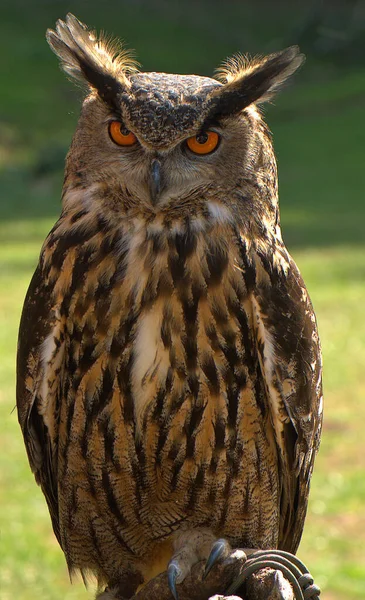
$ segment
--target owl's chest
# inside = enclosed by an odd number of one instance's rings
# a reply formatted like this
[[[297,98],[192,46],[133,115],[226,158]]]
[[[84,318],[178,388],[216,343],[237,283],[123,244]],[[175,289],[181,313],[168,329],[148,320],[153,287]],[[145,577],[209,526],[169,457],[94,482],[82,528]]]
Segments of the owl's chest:
[[[123,490],[123,509],[132,532],[138,513],[144,533],[167,535],[188,514],[197,525],[212,517],[209,507],[214,500],[214,520],[223,519],[227,494],[231,485],[231,515],[241,515],[242,488],[255,474],[259,464],[269,465],[273,442],[267,433],[268,424],[264,385],[260,374],[250,302],[246,285],[247,268],[238,247],[224,230],[215,235],[192,234],[191,230],[167,236],[142,233],[130,239],[130,244],[117,246],[120,252],[93,255],[85,246],[65,255],[68,268],[80,276],[71,278],[75,288],[67,287],[66,268],[54,287],[61,300],[58,310],[62,318],[63,367],[59,394],[61,401],[58,433],[60,472],[67,472],[67,462],[72,456],[72,469],[67,489],[72,489],[76,472],[78,481],[90,477],[101,506],[105,503],[104,492],[105,468],[112,479],[115,491]],[[50,371],[60,367],[55,361],[54,345],[50,346],[46,382]],[[82,259],[84,253],[92,267],[83,270]]]
[[[178,416],[206,406],[208,412],[228,418],[229,404],[228,398],[237,393],[247,379],[248,365],[252,365],[253,342],[251,316],[246,287],[236,247],[224,238],[194,235],[186,233],[139,246],[138,252],[129,256],[129,265],[123,285],[123,293],[134,300],[129,317],[134,314],[134,321],[123,351],[130,355],[129,376],[137,434],[142,434],[151,420],[158,421],[160,426],[176,423],[178,431],[187,425],[178,421]]]
[[[219,437],[223,424],[232,427],[236,421],[240,396],[254,376],[257,362],[254,347],[252,320],[239,248],[231,241],[232,234],[223,229],[196,233],[190,229],[168,232],[140,227],[115,251],[93,260],[93,268],[83,274],[73,293],[66,293],[67,303],[67,373],[76,396],[90,413],[120,410],[134,416],[134,434],[137,439],[169,430],[171,441],[164,444],[165,450],[174,453],[173,445],[180,444],[186,447],[192,437],[204,446],[208,440]],[[71,268],[80,268],[83,248],[68,258]],[[62,289],[62,279],[56,284]]]
[[[240,347],[240,334],[238,322],[226,312],[224,325],[216,321],[217,310],[223,315],[227,310],[223,300],[224,294],[220,293],[199,299],[187,298],[182,301],[176,294],[159,299],[146,309],[142,309],[136,323],[131,349],[132,356],[131,379],[131,386],[137,430],[140,434],[146,427],[150,418],[166,421],[177,416],[180,410],[189,412],[195,407],[210,404],[215,405],[214,411],[224,395],[226,399],[226,385],[229,378],[235,377],[234,370],[242,368],[237,364],[240,356],[247,352]]]

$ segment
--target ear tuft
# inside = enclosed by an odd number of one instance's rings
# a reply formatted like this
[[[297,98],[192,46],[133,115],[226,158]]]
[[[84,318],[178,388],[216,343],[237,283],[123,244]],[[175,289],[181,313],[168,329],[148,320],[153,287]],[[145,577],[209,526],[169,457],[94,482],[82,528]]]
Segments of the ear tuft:
[[[227,60],[217,72],[217,78],[225,84],[217,90],[215,101],[217,112],[222,116],[236,113],[253,103],[262,103],[270,100],[282,85],[301,65],[306,59],[297,46],[292,46],[280,52],[263,57],[257,57],[253,59],[240,55]]]
[[[55,31],[48,28],[46,38],[51,48],[60,59],[63,70],[71,77],[97,90],[99,94],[104,100],[109,101],[109,96],[126,87],[130,86],[128,75],[137,70],[137,63],[133,58],[133,54],[124,50],[121,46],[98,37],[95,32],[91,31],[73,15],[69,13],[64,21],[58,19]]]
[[[244,55],[240,53],[228,58],[216,69],[215,74],[215,78],[224,84],[231,83],[238,78],[242,76],[246,73],[256,64],[263,58],[259,56],[252,58],[248,54]]]

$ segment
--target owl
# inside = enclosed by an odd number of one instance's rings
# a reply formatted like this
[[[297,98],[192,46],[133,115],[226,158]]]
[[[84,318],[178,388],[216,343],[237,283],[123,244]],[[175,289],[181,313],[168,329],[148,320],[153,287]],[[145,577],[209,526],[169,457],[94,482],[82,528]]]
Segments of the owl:
[[[25,301],[20,326],[17,367],[17,408],[30,466],[46,498],[54,530],[70,570],[95,574],[104,598],[131,598],[141,586],[166,569],[171,592],[177,598],[178,586],[198,561],[206,560],[208,570],[236,547],[296,551],[302,533],[314,460],[319,445],[321,425],[321,356],[315,316],[305,285],[282,240],[279,217],[276,163],[270,133],[258,109],[304,61],[296,46],[248,63],[242,56],[229,60],[214,78],[139,71],[127,51],[102,40],[70,14],[46,35],[66,74],[86,86],[87,93],[66,163],[61,215],[45,241]]]

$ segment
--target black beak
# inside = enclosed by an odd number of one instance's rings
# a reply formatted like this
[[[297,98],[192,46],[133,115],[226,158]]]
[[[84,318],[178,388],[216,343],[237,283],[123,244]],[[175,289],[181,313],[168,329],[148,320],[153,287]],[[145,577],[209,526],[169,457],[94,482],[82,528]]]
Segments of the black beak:
[[[151,163],[150,180],[150,191],[152,203],[154,204],[158,198],[161,192],[161,162],[157,159],[153,159]]]

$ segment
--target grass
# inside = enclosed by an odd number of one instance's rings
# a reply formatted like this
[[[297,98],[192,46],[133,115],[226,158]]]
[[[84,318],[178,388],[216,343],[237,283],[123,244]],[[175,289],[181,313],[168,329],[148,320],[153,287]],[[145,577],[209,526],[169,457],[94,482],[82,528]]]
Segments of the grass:
[[[365,446],[363,427],[365,420],[365,320],[363,315],[365,294],[365,220],[363,155],[365,128],[361,103],[365,96],[365,70],[331,68],[312,56],[294,86],[282,94],[266,112],[274,137],[279,163],[282,224],[285,239],[304,276],[316,310],[324,353],[325,422],[322,444],[313,479],[309,511],[299,556],[307,563],[326,600],[363,600],[365,585],[363,555],[365,544],[365,482],[363,460]],[[79,96],[58,72],[55,58],[48,52],[43,39],[44,29],[67,11],[60,2],[6,3],[0,29],[0,53],[4,75],[1,83],[0,154],[2,201],[0,207],[0,418],[0,599],[29,600],[38,597],[55,600],[79,600],[91,597],[80,583],[70,586],[63,556],[54,538],[44,500],[30,473],[16,416],[14,387],[16,338],[22,302],[44,238],[57,216],[62,179],[61,163],[77,119]],[[281,12],[258,28],[255,14],[235,5],[230,25],[227,14],[219,16],[219,4],[213,1],[207,15],[200,7],[193,21],[174,2],[167,8],[164,2],[124,4],[108,1],[108,10],[102,13],[99,5],[78,0],[70,7],[79,17],[115,32],[127,30],[130,43],[138,47],[146,68],[209,73],[225,55],[241,48],[255,50],[275,45],[271,38],[288,39],[294,23],[294,11],[286,23]],[[5,59],[12,48],[12,61]],[[241,32],[244,15],[245,36]]]

